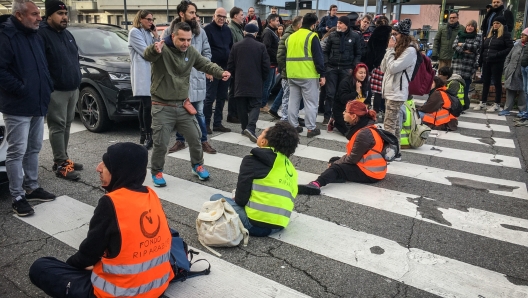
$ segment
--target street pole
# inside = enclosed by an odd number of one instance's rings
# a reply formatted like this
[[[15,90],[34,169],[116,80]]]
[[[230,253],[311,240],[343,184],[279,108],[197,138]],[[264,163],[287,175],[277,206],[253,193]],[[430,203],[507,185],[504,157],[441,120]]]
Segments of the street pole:
[[[171,22],[170,21],[169,16],[169,2],[168,0],[166,1],[167,13],[167,23]]]
[[[528,25],[528,0],[525,1],[525,6],[524,15],[523,24],[521,29],[523,29],[527,27]]]
[[[446,6],[446,0],[442,0],[442,3],[439,16],[439,24],[438,28],[440,28],[443,24],[443,17]]]
[[[296,0],[296,16],[300,15],[299,14],[299,0]]]
[[[319,0],[316,0],[316,15],[319,19]]]
[[[363,16],[366,15],[367,12],[368,0],[364,0],[363,15]]]
[[[508,4],[507,6],[510,10],[512,12],[514,19],[514,28],[510,28],[508,29],[512,29],[511,35],[515,40],[516,38],[516,31],[517,31],[515,27],[516,27],[517,13],[518,12],[519,0],[509,0],[507,4]],[[521,28],[521,32],[523,28]]]
[[[126,0],[124,0],[124,11],[125,27],[128,32],[128,24],[127,11],[127,7]]]
[[[396,20],[400,21],[401,13],[402,0],[398,0],[398,1],[396,5]]]
[[[381,0],[376,0],[376,15],[383,14],[383,1]]]

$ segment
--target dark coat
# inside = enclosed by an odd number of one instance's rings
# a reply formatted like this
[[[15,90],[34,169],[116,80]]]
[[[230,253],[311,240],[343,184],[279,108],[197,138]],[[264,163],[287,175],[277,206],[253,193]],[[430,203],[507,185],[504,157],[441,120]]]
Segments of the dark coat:
[[[325,63],[326,67],[335,68],[353,69],[360,61],[361,57],[361,44],[362,40],[358,34],[349,28],[346,32],[339,32],[335,31],[330,34],[327,40],[324,52]]]
[[[69,91],[76,90],[79,86],[81,81],[81,77],[78,50],[75,40],[72,34],[66,29],[59,32],[48,25],[46,17],[41,23],[38,32],[44,41],[46,57],[49,67],[49,71],[54,85],[54,89],[60,91]]]
[[[232,48],[233,42],[232,34],[227,24],[224,24],[222,27],[218,26],[214,21],[204,27],[209,43],[211,50],[212,57],[210,62],[213,62],[225,69],[227,66],[227,62],[229,58],[230,50]]]
[[[317,32],[318,32],[320,37],[324,36],[327,32],[326,27],[330,28],[335,27],[337,26],[338,18],[338,16],[330,17],[332,16],[328,15],[322,18],[317,28]]]
[[[272,66],[277,66],[277,55],[279,43],[279,38],[277,34],[276,33],[276,28],[275,30],[268,26],[264,30],[262,36],[262,42],[266,47],[267,52],[269,56],[270,62]]]
[[[50,76],[46,59],[43,39],[37,34],[37,30],[30,29],[24,26],[12,15],[9,19],[0,26],[0,112],[10,115],[21,116],[46,116],[51,94],[53,90],[53,83]]]
[[[253,15],[253,17],[246,16],[243,23],[244,27],[251,21],[254,20],[256,20],[258,24],[259,31],[257,35],[257,40],[261,40],[262,31],[263,31],[262,23],[260,17]]]
[[[487,38],[482,42],[481,51],[479,59],[479,65],[482,65],[482,63],[503,63],[509,53],[513,47],[513,41],[509,32],[504,31],[502,37],[497,37],[496,30],[491,37]]]
[[[361,54],[361,62],[365,63],[368,53],[368,42],[373,33],[374,28],[369,26],[365,31],[361,32],[362,31],[357,31],[357,32],[360,36],[361,44],[360,42]]]
[[[356,99],[358,95],[354,81],[351,74],[342,80],[339,85],[338,94],[338,100],[334,100],[333,109],[341,113],[345,110],[346,105],[348,101]],[[368,76],[362,84],[362,93],[365,98],[365,103],[368,104],[370,103],[372,94]]]
[[[242,207],[246,206],[249,201],[251,194],[253,182],[254,179],[261,179],[266,177],[273,167],[277,154],[269,148],[253,148],[250,155],[245,156],[241,162],[237,185],[234,199],[237,204]],[[256,226],[268,228],[280,228],[280,227],[260,222],[257,222],[250,219],[248,220]]]
[[[387,25],[376,27],[376,28],[373,32],[367,44],[367,49],[368,55],[366,55],[365,63],[371,72],[375,68],[379,67],[387,49],[390,36],[392,31],[392,27]]]
[[[514,23],[515,19],[512,12],[511,11],[504,8],[504,4],[495,9],[493,9],[493,8],[489,10],[481,24],[481,31],[485,37],[488,33],[488,29],[489,21],[490,17],[492,17],[491,25],[493,23],[493,19],[494,19],[499,16],[503,16],[506,20],[506,24],[508,27],[508,32],[511,33],[514,27]],[[492,14],[495,13],[494,15]]]
[[[267,53],[266,48],[263,44],[257,41],[253,36],[248,34],[244,38],[243,40],[235,44],[232,49],[229,58],[227,69],[234,80],[234,97],[254,97],[261,98],[262,96],[263,83],[268,77],[270,65],[270,59]]]

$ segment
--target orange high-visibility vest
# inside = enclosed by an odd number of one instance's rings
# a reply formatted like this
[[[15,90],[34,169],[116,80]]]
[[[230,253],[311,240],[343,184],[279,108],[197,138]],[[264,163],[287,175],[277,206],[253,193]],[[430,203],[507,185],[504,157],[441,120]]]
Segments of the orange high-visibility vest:
[[[121,250],[115,258],[102,257],[100,261],[94,265],[91,278],[94,289],[94,294],[98,297],[160,297],[167,288],[174,275],[169,261],[170,257],[171,237],[167,220],[158,197],[154,191],[148,188],[148,194],[132,191],[125,188],[121,188],[106,195],[112,200],[115,209],[117,221],[121,236]]]
[[[446,91],[446,87],[442,87],[437,89],[441,95],[443,101],[443,105],[438,111],[431,113],[426,113],[423,118],[423,122],[434,125],[434,126],[438,126],[449,123],[451,119],[456,119],[456,117],[450,114],[449,110],[451,107],[451,102]]]
[[[387,163],[385,159],[381,154],[383,147],[383,141],[379,134],[377,133],[375,125],[371,125],[363,128],[354,134],[350,140],[347,145],[347,154],[350,154],[354,145],[357,136],[362,130],[366,129],[370,129],[375,141],[375,145],[371,149],[365,153],[361,159],[357,164],[364,174],[372,178],[381,180],[381,179],[385,178],[387,171]]]

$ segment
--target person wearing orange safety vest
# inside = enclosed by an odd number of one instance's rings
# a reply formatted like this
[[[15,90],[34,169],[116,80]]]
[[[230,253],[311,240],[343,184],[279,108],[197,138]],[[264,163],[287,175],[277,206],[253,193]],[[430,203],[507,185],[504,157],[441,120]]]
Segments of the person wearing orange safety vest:
[[[148,151],[140,145],[132,143],[119,143],[109,147],[103,156],[103,160],[95,169],[99,173],[102,187],[109,192],[100,199],[91,218],[87,235],[80,245],[79,250],[65,262],[49,257],[41,258],[35,261],[30,269],[29,275],[31,282],[51,297],[161,297],[174,276],[170,262],[171,235],[166,217],[159,198],[153,190],[142,185],[147,173]]]
[[[428,99],[423,106],[419,108],[419,114],[425,124],[433,129],[440,130],[457,130],[458,125],[458,121],[456,117],[450,113],[451,103],[445,85],[445,81],[441,78],[435,77],[432,85],[431,92]]]
[[[387,171],[387,163],[385,159],[381,154],[384,145],[383,140],[380,136],[375,125],[376,117],[376,112],[372,110],[368,110],[366,105],[360,101],[354,100],[348,102],[343,113],[344,120],[351,125],[350,130],[346,135],[352,135],[347,145],[347,153],[340,158],[335,157],[330,160],[328,168],[315,180],[306,185],[299,185],[298,190],[299,194],[317,195],[321,193],[320,188],[330,183],[341,183],[347,181],[363,183],[375,183],[385,178]]]

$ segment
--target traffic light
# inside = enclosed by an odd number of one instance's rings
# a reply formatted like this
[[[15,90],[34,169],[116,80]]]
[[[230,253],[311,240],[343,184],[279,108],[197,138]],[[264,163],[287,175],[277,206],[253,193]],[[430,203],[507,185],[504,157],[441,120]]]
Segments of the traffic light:
[[[443,18],[442,23],[446,24],[448,22],[449,16],[449,10],[444,10]]]

